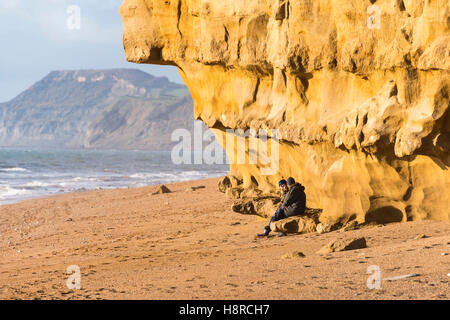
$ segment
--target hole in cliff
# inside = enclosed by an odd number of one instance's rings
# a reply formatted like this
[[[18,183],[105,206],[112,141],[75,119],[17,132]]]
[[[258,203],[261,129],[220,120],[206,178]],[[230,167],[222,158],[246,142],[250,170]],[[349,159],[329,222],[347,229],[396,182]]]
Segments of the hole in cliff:
[[[404,56],[404,61],[407,66],[411,66],[412,62],[411,61],[411,57],[409,53],[408,54]],[[410,39],[408,35],[405,34],[405,38],[408,42],[409,40]]]
[[[151,61],[161,61],[162,59],[162,49],[157,47],[152,47],[150,50],[150,55],[149,57]]]
[[[381,224],[397,222],[401,222],[403,218],[403,212],[397,208],[396,208],[392,206],[386,206],[374,210],[367,213],[365,217],[366,222],[370,223],[371,222],[379,223]]]
[[[328,64],[329,68],[332,69],[336,68],[337,66],[337,61],[338,60],[334,59],[328,62]]]
[[[145,62],[148,63],[159,65],[167,65],[178,66],[172,61],[170,61],[164,60],[162,53],[162,48],[156,47],[151,47],[150,50],[148,61]]]

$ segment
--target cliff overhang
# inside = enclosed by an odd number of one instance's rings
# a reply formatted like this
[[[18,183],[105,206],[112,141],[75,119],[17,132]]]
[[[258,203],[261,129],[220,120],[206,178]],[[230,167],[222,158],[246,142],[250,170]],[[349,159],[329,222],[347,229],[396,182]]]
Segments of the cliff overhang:
[[[450,3],[446,0],[407,0],[349,1],[271,0],[228,1],[198,0],[124,0],[120,10],[124,25],[124,46],[127,60],[132,62],[176,65],[194,100],[194,117],[205,122],[225,148],[227,140],[236,138],[227,129],[278,131],[280,135],[278,142],[279,161],[276,173],[268,175],[261,174],[261,163],[230,164],[230,174],[242,181],[241,188],[273,192],[280,177],[294,176],[306,186],[309,207],[323,208],[322,222],[354,219],[360,222],[382,220],[402,221],[428,219],[449,220],[450,186],[450,118],[449,114],[450,62]],[[243,148],[248,159],[252,153],[251,144],[247,142]],[[226,153],[241,151],[233,148]]]

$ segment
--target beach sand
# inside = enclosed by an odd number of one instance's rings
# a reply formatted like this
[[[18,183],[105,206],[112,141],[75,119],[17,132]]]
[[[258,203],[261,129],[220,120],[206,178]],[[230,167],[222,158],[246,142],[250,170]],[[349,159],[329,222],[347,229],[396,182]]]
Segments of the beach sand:
[[[266,222],[256,217],[232,212],[230,200],[216,189],[218,179],[208,179],[167,185],[174,193],[153,195],[154,186],[132,189],[101,190],[58,195],[0,207],[0,299],[450,299],[450,222],[424,221],[391,224],[344,232],[335,231],[325,234],[292,235],[259,239],[254,236],[262,230]],[[349,238],[365,236],[368,248],[334,253],[322,256],[315,252],[332,240]],[[418,274],[418,276],[393,281],[381,280],[380,289],[368,289],[368,266],[379,266],[381,279],[406,274]],[[81,289],[70,290],[65,281],[70,277],[66,269],[74,264],[80,268]],[[282,255],[300,250],[305,256],[282,260]],[[195,191],[186,191],[190,186],[206,186]],[[428,237],[415,239],[421,233]]]

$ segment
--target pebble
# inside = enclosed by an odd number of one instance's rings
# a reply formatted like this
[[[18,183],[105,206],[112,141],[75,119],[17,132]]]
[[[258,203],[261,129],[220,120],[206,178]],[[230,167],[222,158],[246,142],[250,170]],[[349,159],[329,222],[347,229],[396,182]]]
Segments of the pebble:
[[[441,256],[445,256],[449,254],[448,253],[441,253]]]
[[[301,258],[306,256],[302,253],[303,252],[298,251],[296,251],[289,253],[285,254],[280,258],[285,259]]]

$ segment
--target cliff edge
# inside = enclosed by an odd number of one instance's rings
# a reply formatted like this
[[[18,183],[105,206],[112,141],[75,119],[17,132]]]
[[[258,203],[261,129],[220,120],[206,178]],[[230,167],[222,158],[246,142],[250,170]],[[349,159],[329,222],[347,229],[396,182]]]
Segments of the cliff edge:
[[[239,135],[235,129],[250,130],[268,129],[270,140],[276,140],[279,156],[276,173],[262,174],[263,161],[231,164],[229,174],[241,178],[243,188],[269,192],[275,190],[277,179],[293,176],[306,186],[309,207],[324,208],[320,220],[330,222],[353,219],[362,222],[372,221],[383,222],[430,219],[450,220],[450,173],[450,118],[449,113],[450,61],[450,3],[446,0],[317,0],[258,0],[236,1],[184,0],[124,0],[120,10],[124,25],[124,46],[127,60],[132,62],[173,65],[177,67],[194,100],[194,117],[203,121],[223,144]],[[246,160],[256,151],[250,137],[244,136],[245,146],[227,148],[227,155],[245,150]]]

